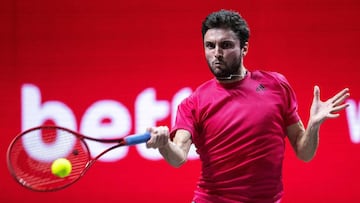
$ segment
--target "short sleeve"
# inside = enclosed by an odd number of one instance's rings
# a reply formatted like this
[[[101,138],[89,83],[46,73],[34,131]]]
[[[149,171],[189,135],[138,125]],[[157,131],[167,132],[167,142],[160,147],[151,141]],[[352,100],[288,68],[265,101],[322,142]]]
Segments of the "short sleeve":
[[[193,94],[183,100],[178,107],[176,116],[175,123],[170,133],[170,138],[173,139],[177,130],[182,129],[186,130],[190,132],[192,137],[197,134],[196,129],[196,101],[195,97],[196,98]]]
[[[282,74],[276,72],[276,76],[279,81],[284,94],[284,106],[285,104],[284,117],[285,125],[288,126],[298,122],[300,118],[298,114],[298,104],[295,92],[294,91],[288,81]]]

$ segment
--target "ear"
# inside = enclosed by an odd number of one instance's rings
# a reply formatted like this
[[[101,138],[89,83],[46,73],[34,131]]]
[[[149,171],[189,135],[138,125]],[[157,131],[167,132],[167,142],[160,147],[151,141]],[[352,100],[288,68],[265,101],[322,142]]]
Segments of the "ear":
[[[247,42],[245,42],[244,46],[241,50],[242,54],[242,56],[245,56],[247,54],[249,46],[249,43]]]

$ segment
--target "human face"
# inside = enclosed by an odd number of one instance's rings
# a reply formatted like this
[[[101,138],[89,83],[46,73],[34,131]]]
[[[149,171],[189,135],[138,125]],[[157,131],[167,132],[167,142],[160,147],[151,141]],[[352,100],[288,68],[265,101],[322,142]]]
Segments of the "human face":
[[[214,28],[208,30],[205,34],[204,38],[204,42],[205,56],[210,69],[214,76],[218,78],[224,77],[228,77],[231,75],[241,74],[243,51],[240,46],[240,41],[236,35],[231,29],[218,28]]]

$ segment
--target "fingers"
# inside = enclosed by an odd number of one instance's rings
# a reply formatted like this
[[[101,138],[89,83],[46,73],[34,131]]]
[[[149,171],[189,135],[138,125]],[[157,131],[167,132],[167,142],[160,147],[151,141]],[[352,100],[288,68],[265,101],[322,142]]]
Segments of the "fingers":
[[[348,88],[344,88],[343,90],[338,93],[333,97],[331,98],[331,102],[336,106],[337,106],[342,103],[350,96],[349,91],[349,89]]]
[[[169,130],[167,126],[158,126],[160,127],[156,127],[148,128],[148,130],[151,134],[151,136],[150,140],[146,143],[146,147],[149,148],[160,148],[168,144],[170,135]]]
[[[346,103],[347,104],[338,105],[334,107],[333,108],[333,109],[330,113],[332,114],[340,111],[348,107],[350,105]]]
[[[350,95],[349,90],[348,88],[345,88],[339,92],[334,96],[327,101],[330,102],[334,105],[332,106],[337,106],[343,103]],[[320,89],[316,84],[314,87],[314,101],[320,101]],[[346,105],[344,108],[345,108],[348,106]]]
[[[332,108],[328,115],[329,118],[336,118],[340,116],[340,114],[336,112],[338,112],[343,110],[349,106],[350,105],[346,103],[342,103],[350,96],[349,89],[347,88],[345,88],[339,92],[334,96],[327,101],[327,102]]]
[[[336,118],[340,116],[339,112],[343,110],[349,106],[349,104],[343,102],[350,96],[349,92],[349,88],[345,88],[329,99],[325,101],[324,102],[320,100],[320,89],[318,86],[314,86],[314,96],[312,105],[310,110],[312,118],[317,122],[322,123],[325,119],[330,118]]]
[[[314,101],[320,101],[320,89],[316,84],[314,87]]]

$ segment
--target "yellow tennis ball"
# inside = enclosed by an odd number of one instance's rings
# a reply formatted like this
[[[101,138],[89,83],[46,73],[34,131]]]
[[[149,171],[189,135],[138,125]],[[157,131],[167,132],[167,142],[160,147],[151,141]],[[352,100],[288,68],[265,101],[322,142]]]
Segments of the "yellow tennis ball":
[[[52,174],[61,178],[63,178],[67,176],[71,173],[72,167],[71,163],[68,159],[64,158],[59,158],[54,161],[51,166],[51,170]]]

